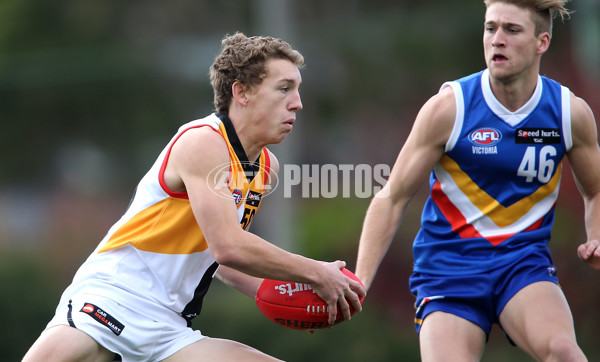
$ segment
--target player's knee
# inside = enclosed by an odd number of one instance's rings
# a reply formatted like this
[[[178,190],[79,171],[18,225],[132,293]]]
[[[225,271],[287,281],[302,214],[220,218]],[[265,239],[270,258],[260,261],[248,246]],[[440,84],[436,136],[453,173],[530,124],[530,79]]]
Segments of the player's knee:
[[[558,336],[551,339],[547,347],[547,354],[543,360],[548,361],[587,361],[583,353],[579,347],[574,339],[566,336]]]

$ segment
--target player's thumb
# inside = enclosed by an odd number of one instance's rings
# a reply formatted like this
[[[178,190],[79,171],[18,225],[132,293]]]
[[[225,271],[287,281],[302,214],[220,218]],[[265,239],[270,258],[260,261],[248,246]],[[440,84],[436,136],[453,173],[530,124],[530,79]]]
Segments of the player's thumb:
[[[587,259],[586,252],[587,246],[584,244],[580,244],[577,248],[577,254],[580,259],[583,260]]]
[[[339,269],[341,269],[345,267],[346,266],[346,262],[344,261],[337,260],[334,262]]]

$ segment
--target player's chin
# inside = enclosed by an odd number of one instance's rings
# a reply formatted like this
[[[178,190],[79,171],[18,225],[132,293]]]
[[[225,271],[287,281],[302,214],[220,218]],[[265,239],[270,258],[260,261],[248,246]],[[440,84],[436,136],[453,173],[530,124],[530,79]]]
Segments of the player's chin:
[[[269,143],[272,144],[278,144],[284,141],[288,135],[291,131],[292,130],[288,130],[280,133],[276,136],[271,139],[273,140]]]
[[[512,79],[516,76],[515,72],[508,67],[506,66],[499,66],[491,65],[489,68],[491,77],[500,81],[508,81]]]

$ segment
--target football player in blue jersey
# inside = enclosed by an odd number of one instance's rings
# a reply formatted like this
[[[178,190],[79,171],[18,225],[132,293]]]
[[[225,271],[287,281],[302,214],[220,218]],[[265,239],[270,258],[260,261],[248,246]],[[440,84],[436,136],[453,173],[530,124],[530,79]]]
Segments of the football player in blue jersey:
[[[411,132],[398,157],[387,184],[373,199],[366,214],[358,252],[356,273],[368,289],[399,227],[406,208],[419,187],[428,177],[431,192],[423,211],[420,229],[413,244],[414,266],[409,288],[416,297],[416,324],[423,361],[475,361],[481,358],[492,324],[498,323],[512,342],[539,361],[585,361],[586,357],[577,344],[571,311],[560,287],[548,247],[564,158],[569,160],[584,201],[587,240],[577,248],[578,257],[600,270],[600,156],[595,119],[587,103],[560,84],[539,74],[541,58],[550,45],[553,17],[569,18],[566,0],[485,0],[483,44],[487,69],[452,82],[444,83],[440,91],[425,103],[418,114]]]

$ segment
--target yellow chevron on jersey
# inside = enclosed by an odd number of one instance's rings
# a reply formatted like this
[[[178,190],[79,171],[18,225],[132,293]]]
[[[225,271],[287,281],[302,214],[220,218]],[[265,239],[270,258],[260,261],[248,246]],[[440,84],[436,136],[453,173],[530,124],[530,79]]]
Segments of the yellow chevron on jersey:
[[[142,210],[116,231],[109,240],[98,252],[102,252],[118,248],[129,243],[136,249],[165,254],[189,254],[206,250],[208,247],[191,209],[189,200],[169,197],[147,208]],[[169,242],[165,240],[175,240],[178,242]]]
[[[539,205],[540,201],[553,194],[560,182],[562,166],[562,160],[558,166],[557,171],[548,183],[543,185],[530,195],[521,199],[510,206],[504,206],[478,186],[465,172],[461,170],[458,164],[448,156],[444,155],[440,161],[440,165],[449,175],[454,181],[456,188],[483,214],[493,221],[496,226],[503,228],[512,225],[520,219],[533,208]]]
[[[170,151],[173,145],[182,134],[191,129],[205,126],[209,126],[223,137],[228,147],[230,159],[229,164],[228,186],[238,210],[238,218],[242,228],[247,229],[253,217],[260,205],[265,186],[269,176],[270,164],[268,152],[264,147],[261,153],[254,177],[249,180],[241,162],[222,122],[215,116],[212,123],[190,123],[181,129],[161,154],[155,164],[139,184],[129,209],[109,233],[104,244],[98,250],[98,254],[119,248],[125,245],[130,245],[139,250],[164,254],[190,254],[207,250],[208,245],[193,213],[187,194],[169,190],[164,181],[164,172]]]

